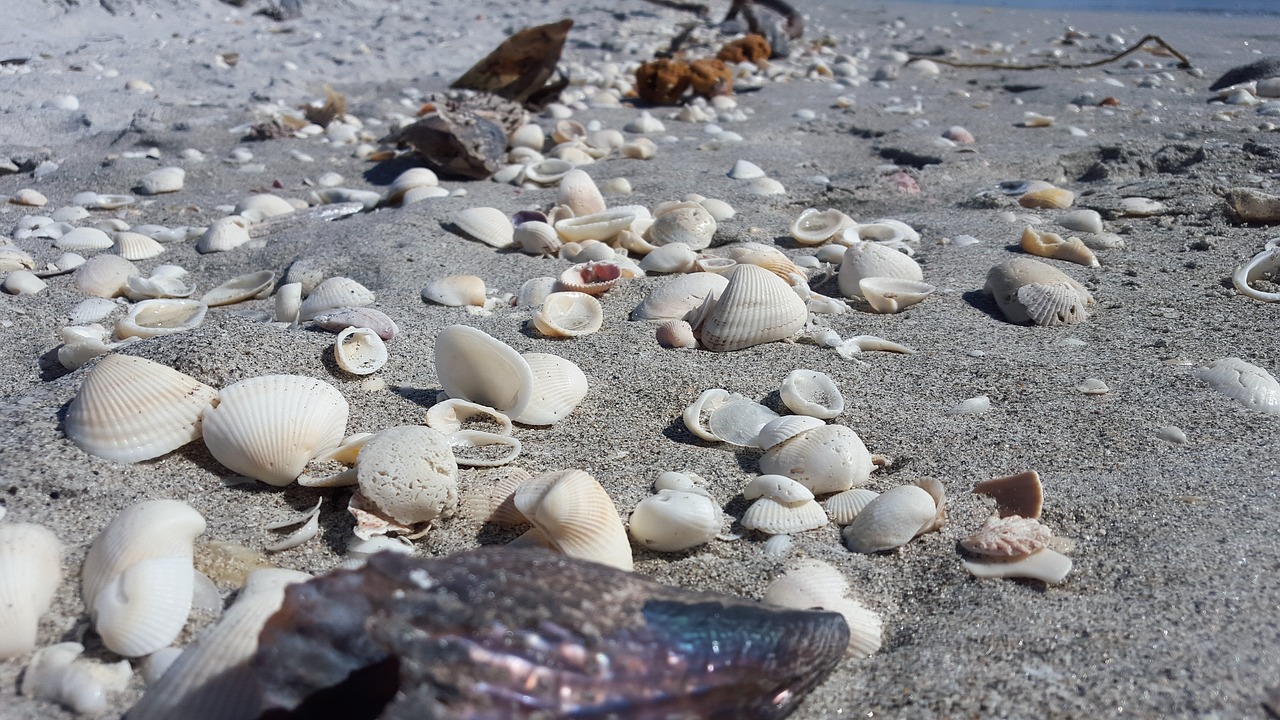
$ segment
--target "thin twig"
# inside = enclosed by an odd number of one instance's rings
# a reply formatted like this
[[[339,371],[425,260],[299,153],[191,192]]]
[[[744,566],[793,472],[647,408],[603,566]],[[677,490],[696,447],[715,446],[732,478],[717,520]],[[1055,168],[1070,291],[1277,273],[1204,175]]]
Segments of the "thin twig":
[[[909,55],[909,61],[924,60],[959,68],[974,69],[1022,70],[1057,69],[1082,69],[1095,67],[1116,61],[1140,49],[1149,41],[1153,41],[1180,60],[1179,69],[1189,69],[1193,67],[1190,59],[1157,35],[1146,35],[1137,44],[1113,56],[1087,63],[1045,63],[1025,65],[1019,64],[973,63],[919,55]]]

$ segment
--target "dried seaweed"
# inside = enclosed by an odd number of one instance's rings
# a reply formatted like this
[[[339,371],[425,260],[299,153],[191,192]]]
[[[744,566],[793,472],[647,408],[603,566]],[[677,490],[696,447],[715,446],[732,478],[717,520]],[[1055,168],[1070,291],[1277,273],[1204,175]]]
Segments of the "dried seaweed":
[[[300,107],[307,120],[322,127],[326,127],[334,120],[340,118],[346,114],[346,101],[343,95],[333,90],[329,85],[325,85],[324,90],[326,97],[326,103],[318,109],[310,104]]]

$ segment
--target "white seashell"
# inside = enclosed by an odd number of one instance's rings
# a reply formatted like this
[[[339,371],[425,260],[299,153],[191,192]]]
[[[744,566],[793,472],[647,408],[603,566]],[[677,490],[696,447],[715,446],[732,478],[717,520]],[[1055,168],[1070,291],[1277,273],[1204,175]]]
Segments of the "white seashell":
[[[477,430],[461,429],[448,435],[448,441],[458,466],[477,467],[494,467],[508,464],[516,459],[522,451],[522,444],[519,439],[509,434],[503,434]],[[507,450],[502,455],[495,455],[493,451],[482,453],[466,453],[461,451],[504,446]]]
[[[864,488],[852,488],[830,496],[823,504],[831,520],[842,527],[851,524],[861,510],[880,494]]]
[[[683,412],[683,421],[687,429],[696,436],[706,441],[717,442],[721,439],[706,428],[706,420],[720,407],[733,399],[747,399],[736,393],[730,394],[727,390],[716,388],[703,391]]]
[[[436,430],[420,426],[401,426],[382,430],[366,441],[357,458],[356,467],[360,493],[383,514],[405,525],[429,524],[439,517],[450,517],[456,509],[458,500],[457,467],[448,439]]]
[[[136,503],[122,510],[93,540],[84,563],[82,594],[95,628],[108,648],[124,657],[136,657],[149,654],[172,643],[185,624],[192,604],[195,577],[192,558],[194,538],[205,531],[205,519],[185,503],[173,500],[151,500]]]
[[[355,538],[347,547],[347,553],[342,565],[343,569],[357,569],[365,564],[370,556],[385,551],[412,556],[415,552],[415,547],[411,541],[401,536],[374,536],[366,539]]]
[[[624,196],[632,194],[633,190],[630,181],[624,177],[615,177],[606,181],[602,189],[602,193],[612,196]]]
[[[763,343],[790,338],[803,326],[808,317],[807,307],[788,285],[772,273],[754,265],[739,265],[728,273],[728,284],[695,328],[703,347],[711,351],[726,352],[743,349]]]
[[[208,291],[201,298],[201,302],[211,307],[237,303],[247,300],[266,296],[274,285],[277,278],[276,273],[265,270],[235,277]]]
[[[316,316],[313,321],[317,327],[333,332],[339,332],[349,327],[361,327],[370,329],[377,333],[382,340],[389,342],[395,339],[399,333],[399,329],[397,325],[391,318],[381,311],[371,307],[357,307],[355,308],[344,308],[324,313]]]
[[[69,405],[65,422],[66,436],[86,453],[121,462],[135,462],[163,455],[201,436],[201,414],[207,406],[217,401],[217,391],[180,372],[146,359],[123,355],[108,355],[88,372],[80,389]]]
[[[1055,233],[1039,231],[1028,225],[1023,231],[1020,242],[1021,249],[1033,255],[1062,260],[1090,267],[1098,267],[1099,263],[1094,253],[1084,243],[1081,239],[1074,237],[1066,239]]]
[[[592,178],[585,171],[574,169],[564,175],[559,182],[556,204],[568,206],[576,216],[588,215],[603,212],[606,208],[602,194]]]
[[[433,188],[438,187],[439,183],[438,177],[434,171],[424,167],[414,167],[406,170],[397,177],[388,188],[383,203],[387,205],[394,205],[407,202],[405,197],[408,192],[417,188]]]
[[[1270,414],[1280,414],[1280,383],[1266,370],[1238,358],[1228,357],[1212,361],[1194,372],[1196,378],[1207,383],[1216,390],[1239,402],[1249,409]]]
[[[401,205],[409,205],[426,200],[449,197],[453,194],[448,190],[438,186],[417,186],[409,189],[404,193],[401,199]]]
[[[447,436],[464,428],[464,423],[478,417],[491,419],[493,424],[485,427],[497,426],[498,434],[511,435],[513,428],[511,419],[505,414],[487,406],[461,399],[451,398],[436,403],[427,410],[425,422],[428,426]]]
[[[804,432],[825,425],[821,419],[805,415],[791,415],[787,416],[776,417],[761,427],[755,442],[756,446],[766,451]]]
[[[42,193],[30,188],[22,188],[15,193],[9,198],[9,202],[18,205],[34,207],[42,207],[47,204],[48,200]]]
[[[594,239],[589,239],[579,242],[567,242],[562,245],[559,252],[560,258],[573,263],[601,262],[615,260],[618,256],[610,245]]]
[[[522,147],[540,151],[543,147],[545,143],[545,134],[542,128],[534,122],[520,126],[511,136],[509,140],[512,147]]]
[[[34,259],[31,255],[17,247],[0,243],[0,272],[10,272],[24,270],[31,270],[35,269],[36,264]]]
[[[116,195],[87,192],[88,193],[78,193],[73,199],[74,203],[90,209],[114,210],[134,204],[136,200],[132,195]]]
[[[522,251],[532,255],[547,255],[554,254],[560,250],[563,244],[559,234],[552,226],[545,222],[537,221],[526,221],[514,227],[513,238],[516,243],[520,245]]]
[[[747,180],[765,177],[766,173],[758,165],[742,159],[738,159],[728,173],[729,178],[741,180]]]
[[[990,410],[991,406],[991,401],[988,395],[982,395],[967,399],[953,406],[947,410],[947,415],[971,415],[982,414]]]
[[[239,215],[232,215],[217,220],[201,235],[196,245],[197,252],[206,253],[227,251],[238,247],[250,241],[250,235],[248,230],[249,222],[246,218]]]
[[[116,322],[114,330],[115,336],[120,339],[132,337],[150,338],[175,334],[193,329],[202,323],[208,309],[205,303],[192,300],[165,298],[140,301],[133,305],[125,317]]]
[[[374,330],[362,327],[348,327],[339,332],[334,344],[334,358],[339,367],[348,372],[357,375],[367,375],[376,372],[383,367],[389,358],[389,354],[384,342]]]
[[[665,130],[663,123],[656,119],[647,110],[641,112],[640,117],[627,123],[623,129],[627,132],[642,134],[652,134],[662,132]]]
[[[847,547],[854,552],[868,554],[892,549],[904,545],[935,523],[940,508],[931,493],[915,485],[904,485],[886,491],[865,506],[843,533]]]
[[[68,312],[67,316],[72,324],[78,325],[98,322],[105,319],[121,307],[116,302],[105,298],[94,297],[86,299],[78,303]]]
[[[447,397],[464,399],[491,407],[516,418],[525,410],[534,392],[534,379],[528,361],[509,346],[477,329],[461,325],[453,325],[442,329],[435,339],[434,364],[438,380]]]
[[[852,244],[852,240],[859,240],[879,243],[898,248],[908,243],[919,242],[920,234],[910,226],[899,220],[887,218],[882,218],[868,223],[857,224],[841,233],[841,241],[849,240],[843,244]]]
[[[204,441],[211,454],[223,465],[238,473],[277,486],[287,485],[297,478],[307,463],[321,451],[337,446],[343,438],[349,412],[347,402],[332,385],[312,378],[293,375],[271,375],[245,379],[228,386],[220,392],[218,404],[203,414]]]
[[[590,239],[605,241],[610,240],[629,227],[639,218],[648,218],[650,214],[644,206],[622,206],[589,215],[566,218],[552,224],[564,242],[579,242]]]
[[[147,173],[142,177],[140,185],[143,195],[154,195],[177,192],[183,189],[185,177],[185,171],[180,167],[169,166],[157,169]]]
[[[279,552],[301,546],[316,537],[319,531],[318,521],[323,499],[321,497],[311,509],[265,524],[265,529],[272,531],[285,530],[291,528],[297,528],[279,541],[265,545],[264,550],[271,553]],[[222,609],[220,599],[217,603],[218,610]]]
[[[678,552],[712,541],[720,531],[723,525],[724,515],[719,506],[706,494],[668,489],[642,500],[632,512],[629,522],[629,533],[634,540],[647,549],[659,552]]]
[[[526,164],[523,170],[522,180],[541,186],[548,186],[558,183],[577,167],[575,163],[561,157],[551,157]]]
[[[187,297],[194,291],[194,287],[187,284],[184,279],[187,275],[186,270],[178,266],[170,265],[158,265],[149,278],[134,274],[126,279],[124,294],[133,300],[157,298]]]
[[[655,338],[659,345],[665,348],[673,348],[693,349],[697,347],[697,341],[691,325],[683,320],[668,320],[659,324],[655,331]]]
[[[650,139],[646,137],[641,137],[632,141],[625,143],[618,149],[621,156],[626,158],[647,160],[655,156],[657,152],[657,145]]]
[[[1036,579],[1049,584],[1060,584],[1070,572],[1073,564],[1070,558],[1049,548],[1045,548],[1028,556],[1016,560],[988,562],[969,560],[964,561],[964,568],[973,575],[980,578],[994,578],[1017,577]]]
[[[778,415],[769,408],[737,394],[711,410],[706,426],[714,438],[735,445],[746,447],[755,447],[762,428],[771,421],[777,419]]]
[[[804,273],[799,266],[776,247],[759,243],[748,242],[734,244],[724,248],[730,259],[739,264],[753,264],[771,271],[789,284],[793,284],[793,276],[804,277]]]
[[[294,205],[284,198],[268,193],[260,193],[249,196],[238,202],[232,211],[232,216],[253,216],[259,220],[291,213],[297,209]]]
[[[832,566],[819,560],[810,559],[801,561],[772,582],[766,589],[762,600],[767,603],[784,607],[802,610],[817,608],[842,614],[850,631],[848,650],[856,656],[870,656],[881,647],[882,623],[880,616],[855,599],[846,597],[850,587],[842,574]]]
[[[762,546],[763,553],[767,558],[774,559],[780,559],[789,554],[793,543],[791,536],[784,534],[770,536],[768,540]]]
[[[679,276],[654,289],[635,309],[630,316],[632,320],[682,320],[687,314],[703,305],[708,298],[717,299],[728,284],[728,279],[720,274],[699,272]]]
[[[888,277],[922,282],[923,273],[918,263],[907,255],[884,245],[866,241],[860,241],[850,245],[844,254],[839,271],[839,285],[841,294],[847,297],[863,297],[860,285],[861,280],[872,277]]]
[[[15,295],[32,294],[39,293],[47,287],[47,283],[35,274],[25,270],[16,270],[8,272],[3,283],[3,288],[5,292]]]
[[[782,502],[767,496],[758,498],[747,510],[741,520],[742,527],[772,535],[777,534],[791,534],[819,528],[827,525],[829,521],[823,508],[813,499],[792,503]]]
[[[711,198],[702,198],[696,201],[706,209],[718,223],[726,221],[735,216],[736,212],[734,208],[728,203],[722,200]]]
[[[1084,287],[1057,269],[1044,263],[1026,258],[1016,257],[990,269],[984,291],[993,296],[998,307],[1009,322],[1053,326],[1080,323],[1088,318],[1086,306],[1093,299]]]
[[[506,248],[514,243],[514,227],[504,211],[489,207],[476,207],[456,211],[452,217],[453,224],[465,234],[495,248]]]
[[[801,433],[771,448],[759,459],[761,473],[785,475],[805,485],[817,495],[839,492],[865,484],[874,468],[870,454],[859,436],[846,426],[823,425]]]
[[[483,279],[473,275],[456,275],[431,280],[421,292],[424,300],[450,307],[474,306],[483,307],[485,303],[486,291]]]
[[[80,657],[85,648],[80,643],[64,642],[43,648],[35,653],[24,671],[20,690],[23,695],[65,706],[80,714],[100,715],[107,710],[109,697],[125,690],[133,673],[128,660],[107,664]]]
[[[653,223],[645,233],[644,238],[654,246],[659,247],[673,243],[683,243],[693,250],[702,250],[710,246],[717,227],[716,221],[706,209],[695,203],[683,203],[679,206],[657,215]]]
[[[93,227],[77,227],[57,238],[54,242],[54,247],[66,251],[83,252],[113,248],[114,243],[106,232]]]
[[[540,305],[548,295],[554,292],[558,281],[551,277],[543,276],[529,279],[522,283],[516,297],[516,305],[520,307],[531,307]]]
[[[747,190],[750,194],[764,196],[781,195],[786,193],[785,185],[775,179],[767,177],[760,177],[749,181]]]
[[[1057,224],[1067,229],[1085,233],[1098,234],[1104,231],[1103,223],[1100,215],[1096,210],[1082,209],[1059,215],[1056,220]]]
[[[57,348],[57,356],[59,363],[69,370],[77,369],[96,357],[118,347],[123,343],[107,344],[108,330],[97,323],[86,326],[66,326],[61,331],[62,345]]]
[[[814,500],[814,494],[802,484],[785,476],[773,474],[764,474],[755,477],[744,486],[743,495],[745,499],[752,500],[765,497],[785,503],[796,503]]]
[[[805,369],[797,369],[788,374],[781,384],[780,396],[784,404],[794,413],[825,419],[831,419],[843,412],[845,403],[842,393],[831,378],[824,373]]]
[[[859,289],[862,295],[876,312],[884,314],[895,313],[922,301],[936,290],[934,286],[924,282],[890,277],[867,277],[859,280]]]
[[[686,273],[693,270],[697,255],[688,245],[682,242],[673,242],[653,249],[639,263],[640,267],[647,272],[666,273]]]
[[[582,470],[566,470],[537,476],[522,483],[514,494],[514,505],[550,542],[555,549],[571,557],[592,561],[630,571],[633,567],[631,550],[626,531],[610,497],[592,476]]]
[[[515,421],[527,425],[543,426],[555,424],[573,411],[586,395],[589,388],[586,376],[577,365],[568,360],[555,355],[540,353],[524,353],[521,357],[525,360],[531,374],[531,393],[527,404],[519,411],[513,410],[509,411]]]
[[[533,323],[539,332],[548,337],[578,337],[596,332],[602,325],[604,316],[602,306],[596,298],[588,294],[577,292],[554,292],[546,296],[540,308],[533,318]]]
[[[40,525],[25,523],[0,523],[0,660],[25,655],[36,648],[38,624],[41,616],[49,609],[62,576],[62,544],[51,530]]]
[[[149,236],[133,232],[117,232],[114,241],[113,252],[127,260],[133,261],[148,259],[162,254],[165,250],[164,246]]]
[[[915,354],[915,350],[903,345],[872,335],[858,335],[842,341],[835,346],[837,353],[842,357],[849,359],[855,354],[867,351],[878,351],[893,352],[905,354]]]
[[[851,218],[839,210],[831,209],[820,211],[815,208],[807,208],[789,225],[789,231],[793,239],[803,245],[820,245],[827,242],[846,228],[855,224]]]
[[[1237,267],[1232,274],[1233,285],[1240,294],[1266,302],[1280,302],[1280,293],[1272,292],[1264,292],[1253,287],[1251,283],[1268,274],[1275,280],[1280,273],[1280,244],[1273,247],[1269,247],[1256,255],[1247,262]]]
[[[364,307],[373,303],[375,299],[374,293],[353,279],[344,277],[331,277],[319,284],[304,300],[300,308],[300,320],[311,320],[322,314],[327,314],[339,309]]]

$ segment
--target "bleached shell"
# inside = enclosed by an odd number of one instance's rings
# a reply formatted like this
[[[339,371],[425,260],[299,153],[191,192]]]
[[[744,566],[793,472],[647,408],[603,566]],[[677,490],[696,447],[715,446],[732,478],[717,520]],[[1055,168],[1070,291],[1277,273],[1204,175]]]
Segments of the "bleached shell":
[[[404,193],[400,201],[402,205],[409,205],[426,200],[447,197],[451,196],[451,192],[443,187],[435,186],[418,186],[409,189]]]
[[[653,289],[631,314],[631,320],[682,320],[689,312],[698,308],[710,297],[717,298],[728,284],[727,278],[718,274],[701,272],[687,274],[676,277]]]
[[[706,389],[683,411],[682,418],[687,429],[696,436],[706,441],[719,442],[719,438],[706,428],[705,421],[719,407],[736,398],[745,398],[741,395],[718,388]]]
[[[647,549],[659,552],[679,552],[711,541],[720,532],[723,522],[723,513],[718,505],[709,497],[703,494],[676,490],[660,490],[657,494],[647,497],[637,504],[629,519],[629,533],[634,540]]]
[[[675,242],[652,249],[639,263],[640,267],[647,272],[668,273],[686,273],[693,269],[697,255],[690,246],[682,242]]]
[[[207,405],[217,401],[217,391],[176,370],[143,358],[114,354],[103,358],[88,372],[80,389],[69,405],[64,427],[68,439],[89,454],[120,462],[135,462],[163,455],[201,436],[201,414]]]
[[[655,338],[659,345],[665,348],[674,348],[693,349],[697,347],[697,341],[691,325],[683,320],[669,320],[660,323],[655,330]]]
[[[596,298],[588,294],[576,292],[553,292],[546,297],[533,319],[533,323],[539,332],[548,337],[578,337],[596,332],[602,325],[604,316],[602,306]]]
[[[236,204],[232,212],[233,216],[253,216],[259,220],[276,216],[284,215],[294,212],[297,208],[288,200],[279,196],[268,193],[260,193],[246,197]]]
[[[600,563],[630,571],[633,567],[630,543],[620,517],[610,497],[592,476],[581,470],[567,470],[541,475],[522,483],[514,495],[514,504],[527,519],[552,542],[556,549],[568,556]]]
[[[1252,283],[1266,274],[1271,274],[1274,280],[1280,271],[1280,244],[1266,249],[1256,255],[1233,271],[1232,279],[1235,289],[1241,294],[1265,302],[1280,302],[1280,293],[1263,291],[1253,287]]]
[[[739,264],[751,264],[767,269],[790,284],[793,275],[804,276],[803,271],[778,248],[760,243],[747,242],[736,244],[723,248],[730,259]]]
[[[192,560],[194,538],[205,531],[205,519],[187,504],[173,500],[149,500],[126,507],[94,538],[84,562],[82,594],[97,631],[109,649],[128,658],[146,655],[172,643],[184,626],[191,607],[194,587],[194,571]]]
[[[683,243],[695,251],[709,247],[717,228],[717,222],[706,209],[695,203],[686,203],[667,212],[657,215],[653,223],[645,233],[645,239],[654,246],[659,247],[673,243]]]
[[[990,517],[980,529],[960,540],[961,546],[970,552],[985,557],[1009,559],[1027,556],[1048,546],[1053,534],[1037,520],[1014,515],[1005,517]]]
[[[719,440],[743,447],[755,447],[762,427],[779,416],[768,407],[742,396],[734,396],[711,411],[707,423],[707,427],[713,436]]]
[[[841,392],[832,379],[824,373],[806,369],[796,369],[787,375],[780,387],[780,398],[791,411],[799,415],[808,415],[816,418],[829,419],[836,417],[844,410],[845,401]]]
[[[54,240],[54,247],[64,251],[83,252],[110,249],[114,244],[107,232],[91,227],[77,227]]]
[[[576,167],[576,163],[566,158],[557,156],[534,161],[525,166],[522,175],[523,180],[537,185],[546,186],[558,183]]]
[[[1062,260],[1090,267],[1098,267],[1099,263],[1095,255],[1080,238],[1074,237],[1066,239],[1055,233],[1037,230],[1029,226],[1023,230],[1020,242],[1021,250],[1038,256]]]
[[[906,485],[893,488],[877,497],[859,512],[854,520],[843,532],[846,544],[851,551],[866,554],[892,549],[906,544],[926,527],[934,522],[938,507],[933,497],[926,490],[914,485]]]
[[[839,492],[865,484],[874,468],[870,454],[858,435],[850,428],[834,425],[824,425],[804,432],[770,449],[760,459],[760,469],[762,473],[786,475],[802,483],[817,495]]]
[[[755,445],[766,451],[804,432],[821,426],[825,424],[820,418],[804,415],[789,415],[775,418],[761,427]]]
[[[511,136],[509,141],[512,147],[522,147],[540,151],[543,147],[545,142],[545,134],[542,128],[534,122],[520,126]]]
[[[747,192],[754,195],[764,196],[781,195],[786,193],[785,186],[779,181],[773,178],[767,177],[761,177],[748,181]]]
[[[845,597],[850,590],[848,580],[838,570],[823,561],[811,559],[800,561],[769,584],[762,598],[763,602],[783,607],[798,609],[809,609],[815,607],[826,608],[832,603]]]
[[[25,523],[2,523],[0,527],[0,660],[25,655],[36,648],[39,618],[49,609],[62,576],[62,544],[51,530],[40,525]]]
[[[619,152],[622,157],[633,159],[640,159],[645,160],[650,159],[656,155],[658,149],[656,144],[650,139],[643,136],[632,141],[625,143],[619,148]]]
[[[1280,383],[1266,370],[1236,357],[1228,357],[1213,361],[1195,371],[1195,378],[1207,383],[1216,390],[1239,402],[1249,409],[1261,412],[1280,415]]]
[[[590,239],[608,241],[630,226],[639,218],[646,218],[650,216],[649,211],[642,206],[620,206],[589,215],[566,218],[552,224],[563,240],[567,242],[579,242]]]
[[[0,272],[9,272],[23,270],[31,270],[35,268],[35,260],[31,255],[17,247],[0,244]]]
[[[559,182],[556,203],[567,206],[574,212],[575,216],[580,216],[603,212],[606,208],[602,194],[592,178],[585,171],[574,169],[562,176]]]
[[[404,201],[406,193],[416,188],[429,187],[438,187],[439,181],[435,172],[426,167],[414,167],[406,170],[399,175],[388,188],[386,195],[383,202],[388,205],[395,205]]]
[[[389,354],[384,342],[374,330],[362,327],[348,327],[339,332],[334,344],[334,358],[337,365],[347,372],[357,375],[367,375],[376,372],[383,367],[389,358]]]
[[[747,180],[765,177],[765,171],[755,164],[743,159],[738,159],[728,173],[729,178],[741,180]]]
[[[718,352],[730,352],[793,336],[804,324],[808,317],[808,310],[803,300],[784,282],[771,272],[753,265],[739,265],[729,272],[727,286],[703,320],[695,329],[704,348]]]
[[[1009,322],[1053,326],[1079,323],[1087,319],[1086,305],[1093,301],[1087,290],[1073,279],[1050,265],[1027,258],[1015,257],[990,269],[984,290],[993,297],[998,307]]]
[[[506,248],[514,243],[514,227],[504,211],[489,207],[474,207],[456,211],[451,218],[455,226],[467,235],[495,248]]]
[[[125,231],[116,233],[113,245],[113,252],[127,260],[133,261],[148,259],[162,254],[165,250],[165,246],[148,236],[134,232]]]
[[[422,291],[422,299],[449,307],[476,306],[483,307],[485,303],[486,289],[483,279],[474,275],[455,275],[431,280]]]
[[[22,695],[46,702],[59,704],[76,713],[96,716],[106,712],[109,698],[125,690],[132,675],[132,668],[126,659],[112,664],[80,657],[85,648],[77,642],[63,642],[42,648],[36,652],[23,672],[20,690]]]
[[[205,293],[201,298],[202,302],[211,307],[232,304],[255,298],[262,297],[269,293],[277,278],[276,272],[267,270],[237,276],[221,284]]]
[[[1082,209],[1059,215],[1056,220],[1057,224],[1069,230],[1094,234],[1102,233],[1104,228],[1100,214],[1096,210]]]
[[[5,277],[3,284],[4,291],[13,295],[34,294],[43,290],[47,287],[47,283],[35,274],[25,270],[9,271]]]
[[[389,342],[395,339],[399,332],[398,326],[391,318],[381,311],[371,307],[357,307],[355,308],[344,308],[317,315],[312,321],[317,327],[333,332],[339,332],[349,327],[359,327],[368,328],[376,332],[382,340]]]
[[[877,313],[887,314],[896,313],[921,302],[936,290],[935,286],[919,281],[888,277],[867,277],[859,280],[859,288],[862,295]]]
[[[558,143],[564,143],[584,139],[587,134],[587,128],[580,122],[569,119],[561,119],[554,124],[552,135],[552,139]]]
[[[874,242],[862,241],[853,243],[845,252],[841,264],[838,277],[841,294],[847,297],[863,297],[859,284],[862,279],[872,277],[890,277],[916,281],[923,281],[923,273],[918,263],[906,254]]]
[[[880,494],[865,488],[852,488],[834,495],[826,499],[823,504],[831,520],[841,526],[849,525],[866,506]]]
[[[250,241],[250,235],[248,230],[249,220],[239,215],[233,215],[215,220],[198,239],[196,246],[197,251],[201,253],[207,253],[227,251],[238,247]]]
[[[300,320],[311,320],[320,315],[344,308],[353,308],[371,305],[376,298],[373,292],[355,280],[345,277],[331,277],[319,284],[304,300],[300,309]]]
[[[698,201],[712,216],[718,223],[731,219],[736,214],[736,210],[728,203],[722,200],[711,198],[703,198]]]
[[[516,418],[523,412],[534,392],[534,379],[528,361],[508,345],[475,328],[461,325],[453,325],[442,329],[435,339],[434,364],[438,381],[448,397],[464,399],[494,408]]]
[[[1064,209],[1074,204],[1074,193],[1064,188],[1052,187],[1032,190],[1020,196],[1018,202],[1022,207],[1031,208]]]
[[[822,527],[829,522],[824,510],[816,501],[811,500],[794,503],[786,503],[764,496],[756,500],[746,511],[741,520],[742,527],[772,535],[797,533]]]
[[[42,207],[48,203],[47,197],[38,191],[31,188],[22,188],[9,197],[9,202],[19,205],[35,207]]]
[[[592,148],[605,151],[611,151],[619,149],[626,142],[625,137],[620,131],[613,129],[604,129],[590,132],[584,138],[585,143]]]
[[[814,500],[814,494],[802,484],[790,478],[781,475],[771,474],[762,474],[751,479],[744,488],[743,493],[744,498],[750,500],[766,497],[785,503],[796,503]]]
[[[170,265],[160,265],[155,268],[149,278],[134,274],[125,280],[124,295],[132,300],[187,297],[195,290],[184,279],[187,275],[186,270],[178,266]]]
[[[183,189],[185,177],[185,172],[182,167],[171,166],[157,169],[147,173],[143,176],[140,183],[143,194],[153,195],[177,192]]]
[[[846,228],[852,226],[855,222],[851,218],[839,210],[831,209],[820,211],[815,208],[807,208],[789,225],[789,231],[793,239],[803,245],[819,245],[828,241]]]
[[[531,390],[527,404],[519,411],[513,410],[508,411],[516,422],[528,425],[542,426],[551,425],[561,420],[574,410],[586,395],[589,389],[587,377],[576,364],[559,356],[542,353],[524,353],[522,357],[529,369],[531,380]]]
[[[447,436],[455,460],[459,466],[472,467],[494,467],[508,464],[516,459],[522,451],[522,444],[519,439],[509,434],[497,433],[479,430],[464,429],[455,431]],[[485,453],[471,454],[464,451],[472,449],[499,447],[505,447],[506,451],[500,455],[495,455],[492,450]]]
[[[291,375],[271,375],[245,379],[227,386],[220,392],[218,405],[205,412],[203,418],[204,440],[210,452],[220,463],[234,471],[276,486],[284,486],[296,479],[307,463],[319,452],[337,446],[344,436],[349,411],[347,402],[333,386],[310,377]]]
[[[163,298],[141,301],[131,306],[127,315],[116,322],[114,332],[117,338],[122,339],[133,337],[148,338],[176,334],[193,329],[201,324],[209,307],[203,302],[183,299]]]
[[[464,423],[473,418],[480,417],[489,419],[497,426],[499,434],[511,434],[513,429],[511,419],[505,414],[491,407],[457,398],[450,398],[432,405],[427,411],[425,421],[428,426],[446,435],[464,429]]]
[[[436,430],[421,426],[400,426],[382,430],[366,441],[357,458],[356,469],[360,493],[382,513],[403,524],[416,525],[452,515],[458,503],[457,466],[447,438]]]
[[[516,300],[515,304],[519,307],[532,307],[540,305],[548,295],[555,291],[557,283],[556,278],[545,276],[531,278],[522,283],[516,295]]]
[[[1010,561],[998,561],[990,562],[967,560],[963,563],[966,570],[976,577],[988,578],[1024,577],[1039,580],[1049,584],[1060,584],[1071,571],[1073,564],[1070,558],[1049,548],[1044,548],[1028,556]]]
[[[572,263],[598,262],[615,260],[618,256],[609,244],[596,240],[591,239],[578,242],[565,242],[560,248],[559,254],[561,258]]]
[[[75,325],[80,325],[98,322],[105,319],[121,307],[114,301],[104,298],[93,297],[80,301],[67,313],[68,320]]]
[[[514,241],[519,244],[522,251],[534,255],[546,255],[553,254],[560,250],[563,244],[557,231],[548,223],[539,221],[528,221],[515,226],[513,233]]]

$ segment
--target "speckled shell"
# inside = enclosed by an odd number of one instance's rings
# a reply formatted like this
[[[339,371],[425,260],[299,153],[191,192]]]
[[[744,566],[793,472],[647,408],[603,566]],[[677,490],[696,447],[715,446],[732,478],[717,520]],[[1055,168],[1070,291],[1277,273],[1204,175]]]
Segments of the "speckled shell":
[[[890,277],[916,281],[923,281],[923,272],[919,265],[909,256],[890,247],[873,242],[862,241],[853,243],[845,252],[839,272],[839,285],[841,294],[847,297],[863,297],[859,284],[862,279],[872,277]]]
[[[629,520],[629,533],[636,542],[647,549],[660,552],[679,552],[711,541],[721,530],[724,515],[719,506],[709,497],[704,494],[677,490],[662,490],[638,503]]]
[[[824,373],[806,369],[796,369],[789,373],[783,381],[780,388],[780,397],[785,405],[793,412],[799,415],[808,415],[816,418],[829,419],[836,417],[844,410],[845,402],[843,395],[832,379]]]
[[[762,473],[784,475],[800,482],[818,495],[843,491],[866,483],[874,467],[869,453],[859,436],[851,428],[835,425],[824,425],[804,432],[770,449],[760,458],[760,469]]]
[[[633,567],[630,543],[620,518],[610,497],[591,475],[581,470],[564,470],[534,477],[521,484],[514,496],[515,505],[553,545],[557,550],[569,556],[592,561],[630,571]]]
[[[357,456],[356,469],[360,493],[383,514],[405,525],[429,523],[439,517],[450,517],[456,509],[458,500],[457,466],[447,438],[436,430],[421,426],[401,426],[382,430],[367,440]]]
[[[25,655],[36,648],[39,619],[49,609],[62,576],[62,544],[51,530],[40,525],[25,523],[2,523],[0,527],[0,660]]]
[[[541,426],[551,425],[561,420],[574,410],[588,392],[588,380],[580,368],[572,362],[559,356],[542,353],[526,353],[521,356],[529,368],[531,379],[531,392],[527,403],[519,412],[511,411],[515,421],[523,424]]]
[[[808,310],[803,300],[784,282],[771,272],[754,265],[739,265],[728,273],[728,284],[712,307],[695,329],[704,348],[715,352],[729,352],[791,337],[803,326],[808,317]]]

